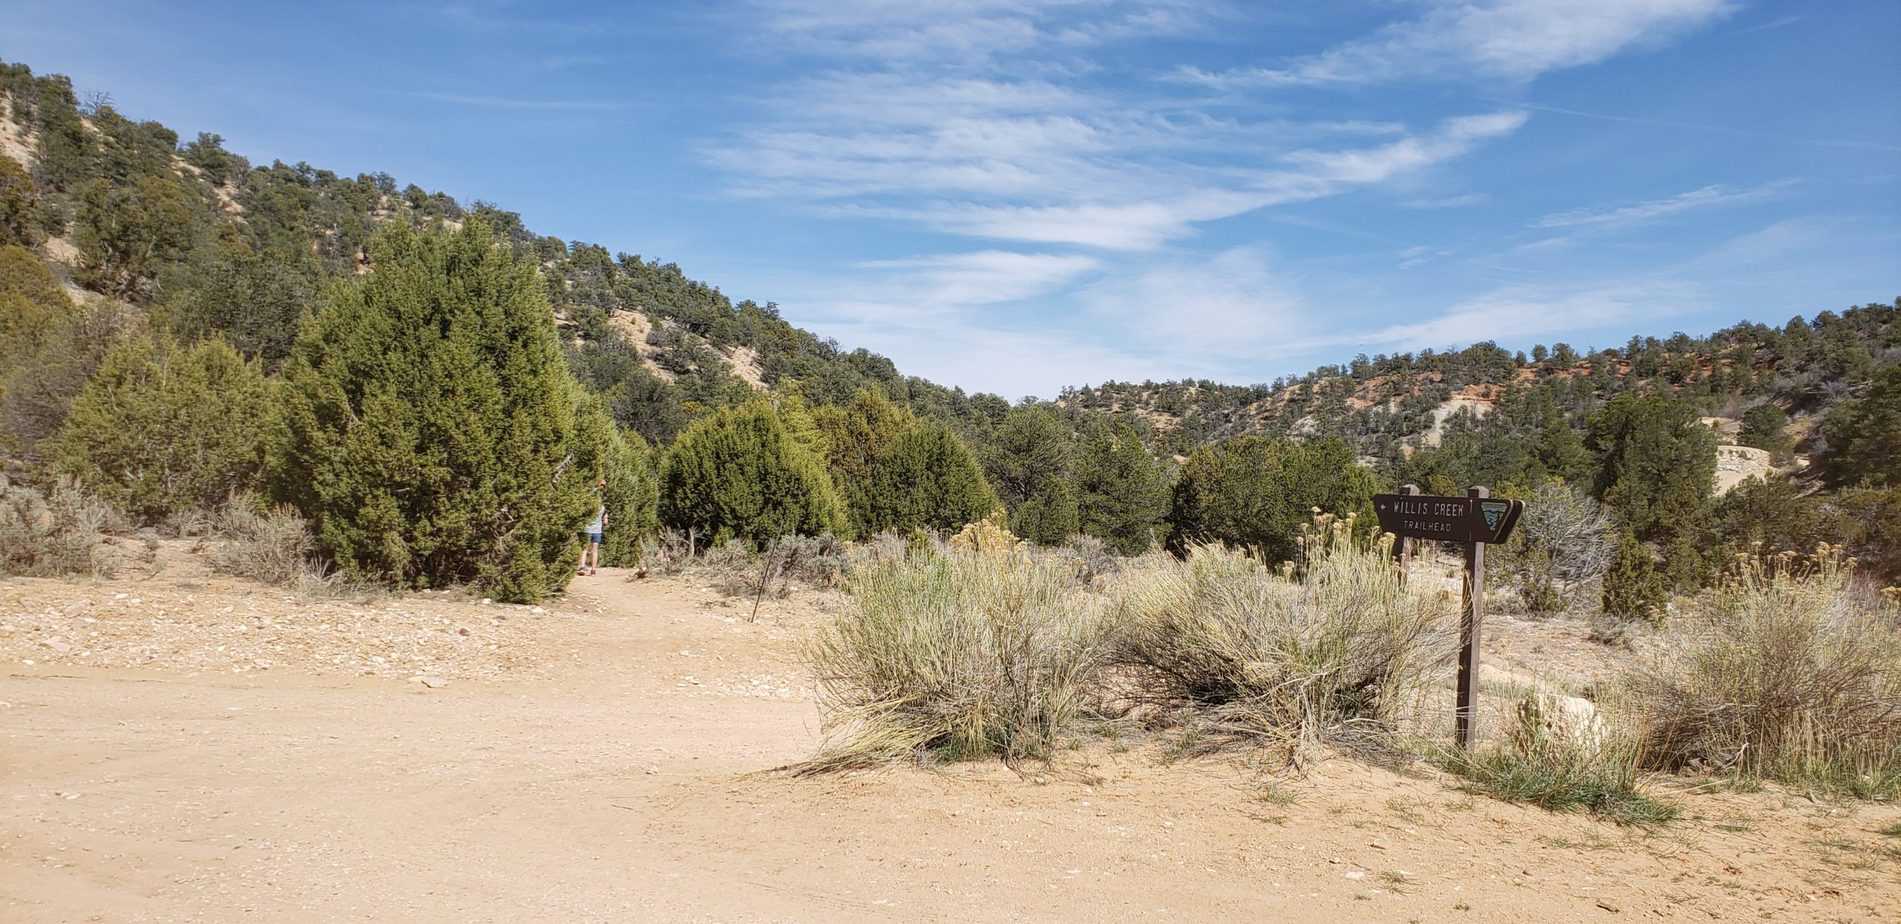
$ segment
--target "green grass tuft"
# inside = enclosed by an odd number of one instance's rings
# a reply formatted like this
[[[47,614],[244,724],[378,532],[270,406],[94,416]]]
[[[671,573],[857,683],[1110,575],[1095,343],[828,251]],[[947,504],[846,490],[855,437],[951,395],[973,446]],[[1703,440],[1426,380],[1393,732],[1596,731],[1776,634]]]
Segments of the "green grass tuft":
[[[1552,811],[1580,810],[1621,825],[1656,825],[1675,820],[1679,810],[1671,803],[1648,796],[1640,790],[1640,753],[1636,736],[1616,733],[1610,726],[1593,722],[1566,722],[1549,693],[1534,692],[1521,701],[1507,742],[1468,752],[1447,749],[1436,754],[1439,765],[1468,781],[1468,789],[1510,802],[1530,804]]]

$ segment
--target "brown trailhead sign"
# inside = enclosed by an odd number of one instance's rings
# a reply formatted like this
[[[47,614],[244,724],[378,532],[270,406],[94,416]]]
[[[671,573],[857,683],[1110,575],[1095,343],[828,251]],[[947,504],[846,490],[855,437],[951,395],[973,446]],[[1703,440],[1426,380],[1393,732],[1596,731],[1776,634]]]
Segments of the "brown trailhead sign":
[[[1508,538],[1523,509],[1523,501],[1498,498],[1391,494],[1380,494],[1373,497],[1375,512],[1382,530],[1402,537],[1454,542],[1500,543]]]

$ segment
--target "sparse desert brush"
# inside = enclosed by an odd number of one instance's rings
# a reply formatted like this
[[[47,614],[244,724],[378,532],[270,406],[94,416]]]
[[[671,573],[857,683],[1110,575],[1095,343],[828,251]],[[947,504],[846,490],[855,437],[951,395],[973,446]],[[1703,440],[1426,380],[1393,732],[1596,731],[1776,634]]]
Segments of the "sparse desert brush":
[[[1023,541],[1009,529],[1007,513],[1001,508],[997,508],[987,517],[970,522],[949,539],[950,546],[955,549],[1000,555],[1017,548]]]
[[[1826,544],[1811,558],[1782,554],[1767,562],[1744,556],[1715,590],[1677,619],[1655,657],[1628,677],[1635,701],[1644,708],[1645,761],[1661,770],[1703,769],[1883,798],[1901,795],[1901,631],[1890,612],[1851,588],[1852,562]]]
[[[679,574],[692,564],[695,554],[695,537],[687,531],[666,528],[662,528],[641,540],[638,553],[639,566],[632,578],[644,577],[651,573],[671,576]]]
[[[816,677],[831,743],[816,757],[792,769],[804,773],[860,767],[901,759],[1048,759],[1090,714],[1107,651],[1103,601],[1078,586],[1072,566],[1006,542],[961,543],[944,550],[922,549],[896,557],[865,557],[854,562],[846,581],[855,605],[818,631],[803,652]]]
[[[288,506],[268,506],[253,494],[235,494],[211,516],[213,531],[219,540],[212,549],[210,563],[215,571],[310,593],[364,593],[362,584],[348,582],[325,566],[309,523]]]
[[[1654,824],[1674,819],[1677,808],[1641,793],[1642,738],[1625,722],[1611,722],[1583,721],[1565,715],[1554,693],[1535,690],[1519,701],[1506,742],[1484,746],[1472,753],[1449,747],[1438,751],[1438,762],[1446,769],[1469,780],[1472,789],[1506,801],[1530,803],[1555,812],[1582,809],[1619,824]]]
[[[1301,745],[1327,741],[1385,741],[1427,681],[1449,661],[1455,642],[1449,605],[1440,599],[1408,592],[1390,555],[1390,538],[1359,539],[1351,521],[1323,517],[1302,533],[1299,563],[1275,571],[1244,553],[1213,544],[1191,547],[1184,561],[1148,556],[1126,567],[1118,579],[1118,662],[1131,669],[1138,699],[1177,712],[1209,747],[1232,743],[1273,743],[1296,756]]]
[[[293,584],[305,570],[314,552],[315,542],[307,522],[288,507],[269,507],[253,494],[238,494],[230,498],[213,516],[213,528],[220,541],[212,551],[211,562],[214,569],[222,573],[251,578],[267,583],[285,585]]]
[[[26,487],[8,487],[0,491],[0,575],[45,577],[84,574],[109,578],[116,572],[120,556],[103,542],[107,541],[104,533],[123,518],[108,505],[63,479],[46,494]]]
[[[886,530],[875,535],[852,544],[847,549],[848,571],[875,562],[887,562],[901,560],[913,554],[927,554],[933,551],[940,551],[945,547],[943,542],[933,534],[922,530]]]
[[[1061,553],[1072,560],[1078,572],[1078,579],[1085,583],[1092,583],[1099,579],[1111,577],[1121,568],[1122,561],[1103,539],[1088,534],[1077,534],[1070,537],[1061,549]]]
[[[848,544],[835,536],[828,534],[819,536],[785,536],[774,541],[764,553],[767,563],[767,572],[788,587],[793,580],[814,588],[833,588],[843,579],[849,551]]]

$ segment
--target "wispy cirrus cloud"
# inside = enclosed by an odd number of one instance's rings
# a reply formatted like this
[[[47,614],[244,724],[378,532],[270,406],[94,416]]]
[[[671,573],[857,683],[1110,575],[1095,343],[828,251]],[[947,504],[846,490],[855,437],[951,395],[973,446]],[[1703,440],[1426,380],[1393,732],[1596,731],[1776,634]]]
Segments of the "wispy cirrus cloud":
[[[895,290],[916,293],[912,300],[941,310],[1015,302],[1050,293],[1101,267],[1098,259],[1081,255],[1028,253],[987,250],[888,260],[861,262],[858,268],[885,275],[884,284]]]
[[[1455,159],[1478,144],[1513,133],[1526,121],[1523,112],[1506,111],[1451,118],[1422,128],[1389,120],[1240,116],[1217,102],[1106,90],[1088,59],[1067,57],[1075,47],[1192,31],[1210,20],[1203,3],[1136,4],[1113,0],[968,1],[945,8],[874,0],[759,0],[752,5],[761,39],[838,62],[830,69],[790,82],[765,99],[758,120],[705,145],[705,157],[728,175],[731,194],[801,203],[819,216],[892,221],[973,238],[1130,251],[1151,250],[1194,233],[1195,227],[1268,207],[1332,196]]]
[[[1473,77],[1527,81],[1547,72],[1596,63],[1628,49],[1654,43],[1725,16],[1735,8],[1729,0],[1441,0],[1437,0],[1417,19],[1391,24],[1370,35],[1276,65],[1211,71],[1185,66],[1172,73],[1175,81],[1225,90],[1298,86],[1371,84],[1418,78]]]
[[[1714,184],[1662,198],[1610,207],[1589,207],[1564,211],[1547,215],[1533,223],[1533,227],[1551,229],[1585,227],[1603,229],[1623,228],[1699,209],[1759,202],[1777,196],[1796,184],[1796,180],[1784,180],[1741,189]]]
[[[1520,130],[1528,115],[1510,108],[1415,122],[1318,114],[1297,118],[1273,107],[1244,107],[1176,92],[1154,93],[1148,64],[1120,84],[1102,77],[1102,56],[1076,52],[1117,42],[1192,32],[1208,22],[1206,10],[1188,2],[1147,8],[1114,0],[977,1],[929,8],[874,0],[764,0],[753,5],[760,40],[820,69],[789,80],[762,98],[755,118],[702,146],[704,158],[726,175],[732,195],[775,200],[843,222],[871,220],[994,243],[975,249],[855,263],[850,278],[817,281],[788,301],[826,332],[874,345],[903,343],[908,358],[923,344],[980,343],[994,350],[1014,336],[1036,341],[1046,358],[1010,378],[1048,393],[1058,385],[1151,369],[1227,377],[1307,335],[1312,311],[1265,249],[1238,246],[1205,257],[1166,252],[1207,225],[1262,210],[1318,200],[1419,175]],[[1015,323],[1025,306],[1068,305],[1032,332]],[[1106,364],[1078,374],[1086,359]]]
[[[559,112],[604,112],[625,110],[631,107],[630,103],[608,100],[567,99],[544,99],[428,92],[419,91],[409,94],[414,97],[440,103],[477,108],[509,110]]]
[[[911,62],[949,60],[968,63],[1041,46],[1087,46],[1135,38],[1150,38],[1191,33],[1204,27],[1210,19],[1206,3],[1112,0],[963,0],[949,5],[884,0],[757,0],[749,5],[759,26],[778,40],[804,52],[849,58]]]
[[[1492,198],[1487,193],[1468,193],[1448,196],[1417,198],[1404,201],[1399,204],[1404,208],[1426,210],[1464,208],[1485,204]]]
[[[1675,280],[1659,279],[1609,283],[1570,291],[1544,286],[1511,286],[1455,303],[1439,314],[1422,321],[1388,325],[1329,340],[1337,344],[1383,345],[1395,349],[1436,348],[1485,340],[1515,341],[1558,333],[1610,328],[1638,318],[1685,312],[1700,304],[1701,294],[1695,286]]]
[[[1094,323],[1122,333],[1142,332],[1144,343],[1185,371],[1232,366],[1235,361],[1258,357],[1276,343],[1305,334],[1310,315],[1304,300],[1289,276],[1279,271],[1265,247],[1234,247],[1207,257],[1176,258],[1104,278],[1079,292],[1077,300]],[[1157,325],[1157,318],[1166,318],[1168,323]]]
[[[1801,21],[1803,17],[1792,15],[1788,15],[1736,30],[1735,34],[1742,35],[1778,29],[1794,25]]]
[[[1718,134],[1798,145],[1887,152],[1901,152],[1901,145],[1888,144],[1857,139],[1795,135],[1740,128],[1727,125],[1585,110],[1520,101],[1513,104],[1527,110],[1630,125],[1648,126]]]
[[[1202,113],[1139,108],[1051,82],[883,73],[834,74],[800,85],[778,111],[799,113],[710,147],[707,157],[732,175],[735,194],[805,201],[823,215],[903,221],[963,236],[1142,251],[1191,234],[1193,226],[1276,205],[1322,198],[1456,158],[1478,144],[1511,134],[1526,122],[1520,111],[1451,118],[1419,132],[1386,121],[1241,121]],[[1263,151],[1253,167],[1227,162],[1237,148]]]

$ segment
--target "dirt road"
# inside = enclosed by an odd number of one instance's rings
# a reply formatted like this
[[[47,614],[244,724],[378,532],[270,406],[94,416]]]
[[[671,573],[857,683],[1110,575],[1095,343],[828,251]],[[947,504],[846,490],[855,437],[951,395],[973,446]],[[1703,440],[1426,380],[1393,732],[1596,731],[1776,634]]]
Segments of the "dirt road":
[[[1893,807],[1834,806],[1785,795],[1683,795],[1690,820],[1648,835],[1465,795],[1445,783],[1332,760],[1303,780],[1270,789],[1233,761],[1163,764],[1152,747],[1097,747],[1039,781],[990,764],[800,780],[759,772],[812,753],[819,719],[794,658],[796,638],[818,616],[810,597],[768,604],[758,624],[711,592],[673,581],[631,583],[604,571],[517,632],[538,639],[545,657],[512,656],[511,671],[446,670],[430,682],[334,671],[281,652],[269,669],[126,665],[134,631],[166,597],[162,584],[14,582],[0,592],[0,914],[5,921],[360,920],[768,921],[1369,920],[1383,921],[1890,920],[1901,903],[1901,852],[1877,830],[1901,818]],[[194,606],[240,589],[171,577]],[[45,644],[51,619],[76,620],[60,649]],[[440,603],[472,626],[494,609]]]

